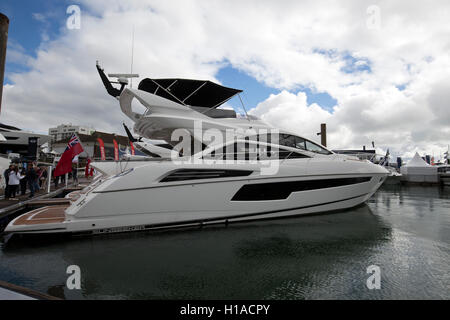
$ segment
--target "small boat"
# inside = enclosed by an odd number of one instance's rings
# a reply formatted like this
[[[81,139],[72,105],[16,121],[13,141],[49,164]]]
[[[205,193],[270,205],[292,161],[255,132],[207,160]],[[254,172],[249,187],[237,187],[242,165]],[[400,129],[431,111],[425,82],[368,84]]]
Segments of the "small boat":
[[[384,183],[386,185],[392,185],[399,184],[401,183],[402,175],[401,173],[397,172],[396,168],[391,167],[387,166],[388,167],[384,167],[389,171],[389,173]]]
[[[0,154],[6,154],[11,152],[16,153],[26,153],[28,149],[29,142],[29,138],[37,138],[38,147],[46,143],[50,140],[50,135],[40,134],[33,132],[25,131],[13,126],[0,123]]]
[[[450,186],[450,165],[442,165],[437,167],[439,178],[440,183],[444,186]]]

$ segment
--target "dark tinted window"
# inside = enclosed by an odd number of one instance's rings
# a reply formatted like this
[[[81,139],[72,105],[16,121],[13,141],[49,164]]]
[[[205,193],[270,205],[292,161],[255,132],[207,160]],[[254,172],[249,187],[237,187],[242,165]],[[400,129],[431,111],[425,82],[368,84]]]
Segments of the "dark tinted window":
[[[265,183],[253,183],[242,186],[238,192],[233,196],[232,201],[256,201],[279,200],[286,199],[294,192],[313,190],[345,186],[354,184],[365,183],[371,180],[371,177],[356,177],[354,178],[321,179],[315,180],[289,181],[285,182]]]
[[[267,147],[263,146],[259,146],[253,143],[245,142],[236,142],[236,143],[225,146],[219,149],[217,149],[208,154],[203,157],[204,159],[227,160],[260,160],[262,154],[267,152]]]
[[[238,142],[233,144],[213,151],[209,154],[204,156],[205,159],[228,160],[252,160],[283,159],[306,158],[310,158],[309,156],[293,151],[288,150],[284,149],[279,149],[268,146],[260,146],[256,144],[252,143]]]
[[[305,140],[306,148],[306,150],[317,153],[322,154],[328,155],[332,153],[331,152],[325,149],[319,145],[312,142],[308,140]]]
[[[294,135],[286,134],[280,134],[274,137],[273,135],[269,134],[266,135],[259,135],[250,137],[251,140],[260,141],[271,143],[278,144],[282,146],[285,146],[302,150],[306,150],[312,152],[328,155],[332,153],[319,145],[303,138]]]
[[[310,158],[310,157],[294,151],[291,151],[283,149],[279,149],[278,156],[279,154],[279,159],[287,159],[304,158]]]

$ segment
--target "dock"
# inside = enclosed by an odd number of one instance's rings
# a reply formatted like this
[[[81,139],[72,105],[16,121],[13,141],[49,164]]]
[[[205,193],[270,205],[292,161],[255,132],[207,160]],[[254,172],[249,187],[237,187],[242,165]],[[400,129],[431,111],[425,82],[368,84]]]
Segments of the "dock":
[[[56,206],[60,207],[63,206],[67,207],[72,201],[76,200],[79,194],[71,196],[70,198],[65,198],[61,195],[76,191],[82,190],[82,189],[91,182],[86,179],[80,179],[80,183],[77,185],[68,185],[67,187],[63,185],[56,189],[53,184],[48,194],[46,190],[39,190],[34,197],[30,198],[28,193],[24,195],[20,195],[15,198],[18,200],[5,200],[3,194],[0,195],[0,234],[7,223],[20,213],[28,209],[34,209],[43,207]]]
[[[55,297],[27,288],[16,285],[2,281],[0,281],[0,300],[62,300],[59,298]]]

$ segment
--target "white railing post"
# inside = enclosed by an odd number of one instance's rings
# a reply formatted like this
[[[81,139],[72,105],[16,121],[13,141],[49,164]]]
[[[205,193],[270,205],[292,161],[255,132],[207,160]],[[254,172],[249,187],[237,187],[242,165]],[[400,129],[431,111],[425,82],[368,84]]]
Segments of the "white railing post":
[[[52,179],[52,166],[48,166],[48,170],[47,181],[48,182],[47,189],[47,193],[50,193],[51,184],[52,180],[51,177]]]

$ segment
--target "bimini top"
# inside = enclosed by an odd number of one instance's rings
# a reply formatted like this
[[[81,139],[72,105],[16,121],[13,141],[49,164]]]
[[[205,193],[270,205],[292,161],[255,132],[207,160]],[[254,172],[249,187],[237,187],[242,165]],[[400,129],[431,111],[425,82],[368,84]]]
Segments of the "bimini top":
[[[181,104],[187,106],[204,108],[208,109],[212,109],[216,108],[230,99],[234,96],[242,91],[242,90],[225,87],[206,80],[197,80],[173,78],[174,79],[157,79],[145,78],[139,84],[138,89],[148,92]],[[113,82],[109,80],[104,71],[97,62],[96,66],[99,74],[108,93],[113,97],[118,98],[128,83],[126,79],[119,77],[118,82]],[[113,87],[113,83],[120,83],[120,89]],[[126,78],[134,75],[122,75]],[[113,77],[118,75],[109,75]]]
[[[175,79],[155,79],[145,78],[139,84],[138,89],[151,93],[184,105],[208,108],[216,108],[224,103],[240,92],[242,92],[242,90],[235,89],[222,86],[207,80]]]

